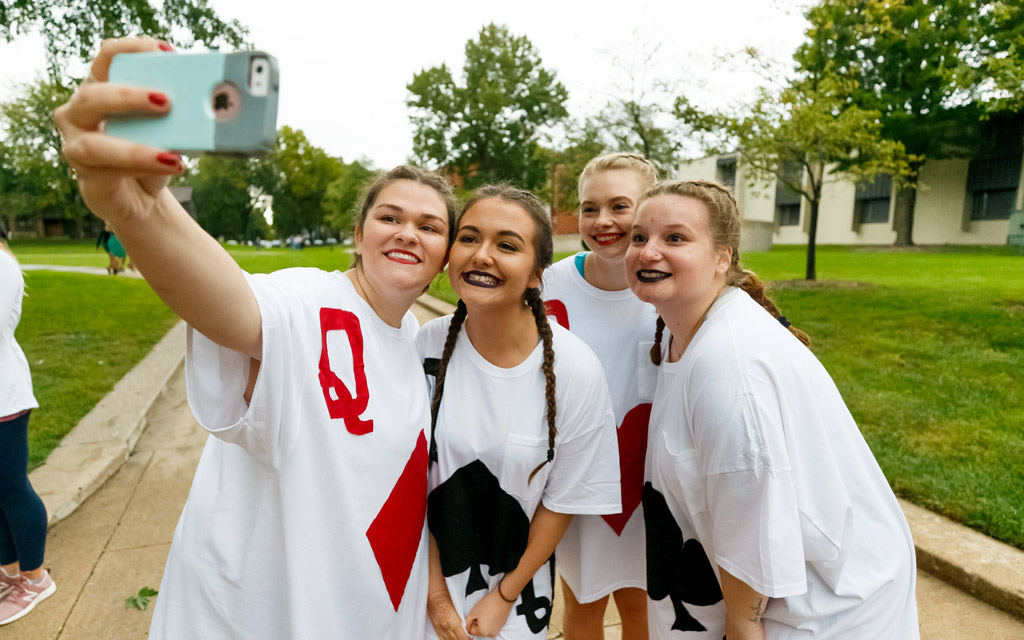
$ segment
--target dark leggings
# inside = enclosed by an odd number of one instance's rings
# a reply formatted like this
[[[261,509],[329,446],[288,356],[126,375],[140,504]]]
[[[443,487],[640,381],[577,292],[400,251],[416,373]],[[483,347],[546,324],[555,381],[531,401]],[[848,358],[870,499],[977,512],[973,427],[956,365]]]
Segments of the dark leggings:
[[[28,455],[27,431],[30,413],[27,413],[12,420],[0,422],[0,564],[7,565],[19,562],[21,571],[32,571],[41,567],[43,563],[47,525],[45,506],[30,484],[27,473]]]

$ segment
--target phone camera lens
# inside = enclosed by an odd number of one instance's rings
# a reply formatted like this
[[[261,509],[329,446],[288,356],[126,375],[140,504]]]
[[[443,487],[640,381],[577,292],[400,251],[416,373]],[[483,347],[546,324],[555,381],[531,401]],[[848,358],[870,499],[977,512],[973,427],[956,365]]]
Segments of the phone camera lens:
[[[262,65],[258,65],[256,68],[256,72],[258,73],[262,73],[263,72],[263,68]]]

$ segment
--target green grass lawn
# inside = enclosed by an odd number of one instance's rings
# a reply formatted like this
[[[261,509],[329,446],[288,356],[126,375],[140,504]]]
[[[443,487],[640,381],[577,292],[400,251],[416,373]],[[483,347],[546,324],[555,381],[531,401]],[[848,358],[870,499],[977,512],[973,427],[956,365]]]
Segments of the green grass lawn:
[[[38,467],[63,437],[163,336],[177,319],[142,280],[34,271],[26,273],[26,296],[23,303],[23,312],[16,336],[30,364],[35,394],[40,406],[32,415],[29,432],[30,468]]]
[[[896,493],[1024,550],[1024,258],[1000,246],[896,251],[873,248],[819,247],[817,284],[794,282],[803,276],[805,248],[780,246],[770,252],[745,254],[746,265],[774,284],[774,297],[786,316],[812,336],[813,350],[833,376]],[[259,272],[290,266],[315,266],[339,270],[348,265],[348,253],[339,248],[257,250],[231,246],[231,253],[248,271]],[[42,246],[13,247],[24,262],[52,262]],[[438,278],[430,292],[451,302],[456,300],[445,278]],[[65,257],[85,253],[70,244],[59,247]],[[105,266],[105,257],[98,251],[91,265]],[[116,286],[135,284],[143,283],[118,280]],[[62,310],[53,322],[64,321]]]
[[[900,496],[1024,549],[1024,258],[1000,249],[959,252],[897,252],[826,247],[819,255],[819,285],[784,282],[801,275],[806,251],[801,247],[781,247],[769,253],[747,255],[748,266],[776,284],[774,297],[789,320],[812,335],[812,348],[834,378],[892,486]]]

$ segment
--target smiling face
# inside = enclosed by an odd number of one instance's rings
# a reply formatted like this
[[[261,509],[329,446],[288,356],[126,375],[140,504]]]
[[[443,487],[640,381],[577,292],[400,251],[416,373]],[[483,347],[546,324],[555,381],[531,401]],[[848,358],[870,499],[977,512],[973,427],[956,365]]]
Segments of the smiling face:
[[[489,197],[478,201],[463,213],[449,259],[449,276],[454,290],[470,309],[483,307],[519,309],[523,307],[523,296],[527,288],[539,287],[540,277],[534,245],[535,225],[529,214],[518,204],[495,197]]]
[[[355,238],[356,253],[360,256],[360,268],[373,289],[381,295],[419,294],[443,268],[447,251],[448,221],[447,207],[437,192],[429,186],[409,180],[398,180],[383,188],[377,196],[362,225],[356,229]]]
[[[706,205],[696,198],[669,194],[662,194],[644,201],[639,208],[631,232],[630,245],[626,252],[625,261],[630,288],[638,298],[654,305],[664,317],[666,310],[679,309],[707,308],[724,285],[731,258],[731,249],[724,247],[715,247],[709,228],[709,213]]]
[[[622,259],[629,244],[629,232],[634,219],[636,206],[645,186],[643,177],[633,169],[612,169],[597,172],[585,178],[581,183],[579,228],[582,237],[590,249],[601,259],[609,261],[618,261]]]

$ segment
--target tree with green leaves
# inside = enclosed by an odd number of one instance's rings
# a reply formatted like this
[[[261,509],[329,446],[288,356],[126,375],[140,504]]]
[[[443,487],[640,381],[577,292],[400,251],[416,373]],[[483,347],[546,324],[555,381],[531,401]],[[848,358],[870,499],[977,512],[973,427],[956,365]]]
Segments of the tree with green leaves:
[[[1024,111],[1024,5],[1018,0],[997,0],[985,3],[985,10],[979,10],[975,36],[971,39],[975,46],[974,52],[979,62],[977,82],[982,91],[982,101],[987,113]]]
[[[550,203],[553,214],[574,212],[579,206],[577,187],[579,177],[587,163],[593,158],[611,150],[607,137],[601,125],[593,119],[586,119],[582,121],[572,121],[567,126],[564,140],[557,148],[544,150],[549,179],[536,192],[538,196]]]
[[[414,127],[413,150],[415,161],[458,176],[465,188],[470,189],[485,183],[506,180],[528,189],[538,189],[546,180],[546,161],[540,145],[545,128],[558,124],[567,116],[565,105],[569,94],[552,71],[544,67],[539,54],[527,37],[514,35],[504,26],[490,24],[482,28],[476,39],[467,42],[461,80],[457,81],[447,65],[426,69],[416,74],[408,87],[410,94],[407,104],[411,110],[410,118]]]
[[[611,68],[618,71],[619,80],[609,81],[608,93],[613,96],[593,119],[596,125],[608,140],[608,148],[616,151],[641,153],[657,167],[663,176],[673,175],[680,163],[683,143],[672,117],[673,97],[679,93],[679,83],[668,81],[658,72],[664,69],[660,43],[645,44],[642,33],[633,33],[638,43],[625,52],[617,51],[611,60]]]
[[[49,80],[41,80],[33,84],[26,84],[16,87],[17,96],[0,104],[0,128],[3,138],[0,142],[0,208],[6,217],[24,220],[63,219],[73,230],[74,236],[84,236],[84,223],[91,215],[81,200],[69,167],[61,155],[61,140],[53,124],[52,115],[55,108],[69,99],[71,91],[60,83]]]
[[[213,237],[251,240],[250,220],[254,211],[253,195],[250,191],[253,178],[252,160],[243,158],[208,156],[201,156],[198,161],[194,177],[190,180],[196,209],[197,222]]]
[[[342,165],[341,175],[327,186],[324,197],[323,207],[326,213],[325,220],[326,224],[334,230],[349,235],[353,230],[358,217],[358,212],[356,207],[359,196],[364,184],[372,177],[374,172],[368,162],[353,161]]]
[[[849,104],[850,81],[830,74],[807,76],[777,91],[762,87],[755,102],[738,115],[714,110],[701,110],[683,97],[677,98],[676,115],[700,136],[706,149],[714,153],[734,149],[751,182],[766,184],[776,181],[807,201],[809,217],[806,280],[816,280],[816,238],[823,184],[829,180],[868,181],[880,173],[890,174],[896,184],[907,178],[909,168],[902,144],[882,137],[878,113]]]
[[[896,246],[912,245],[914,213],[919,170],[927,160],[969,156],[977,141],[977,125],[982,112],[977,96],[979,75],[973,70],[980,61],[970,59],[978,44],[979,18],[984,12],[977,1],[964,0],[825,0],[806,13],[810,24],[806,40],[794,56],[801,71],[812,74],[824,71],[856,82],[849,100],[859,108],[879,113],[882,137],[902,143],[908,155],[910,170],[897,194],[894,217]]]
[[[68,60],[89,60],[104,39],[134,35],[147,35],[162,38],[180,47],[204,46],[209,48],[226,45],[237,48],[245,44],[247,29],[237,20],[226,21],[219,17],[205,0],[118,0],[0,0],[0,39],[9,42],[21,35],[38,32],[46,41],[49,76],[56,81],[65,75]]]
[[[343,161],[329,155],[323,149],[312,144],[303,131],[283,125],[278,131],[274,151],[259,160],[255,170],[253,183],[262,193],[273,197],[274,226],[279,236],[286,236],[306,231],[315,235],[321,233],[325,224],[326,209],[324,203],[327,187],[342,175]]]

